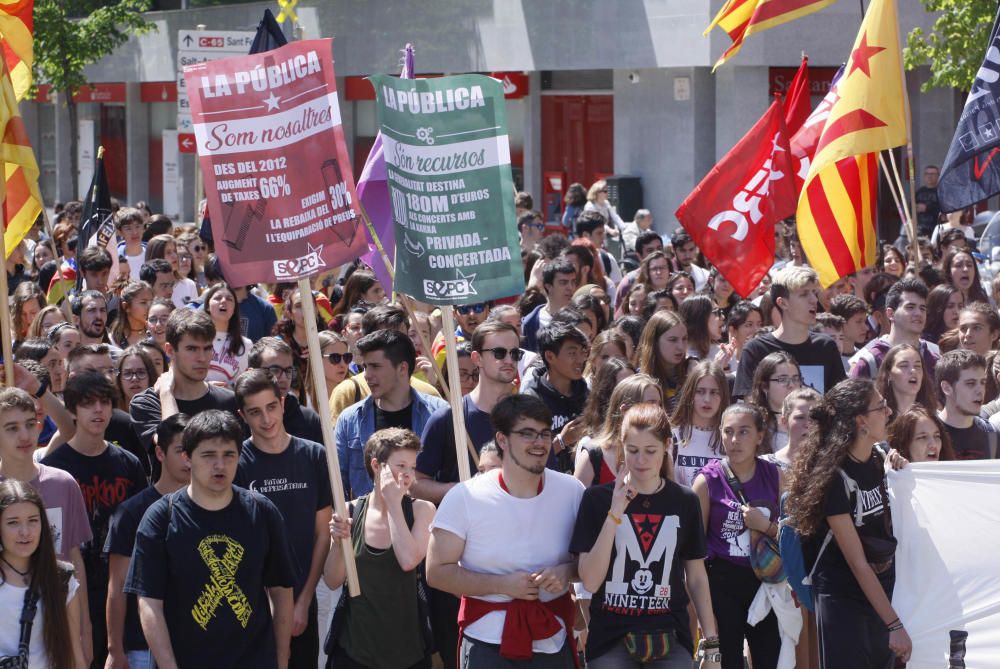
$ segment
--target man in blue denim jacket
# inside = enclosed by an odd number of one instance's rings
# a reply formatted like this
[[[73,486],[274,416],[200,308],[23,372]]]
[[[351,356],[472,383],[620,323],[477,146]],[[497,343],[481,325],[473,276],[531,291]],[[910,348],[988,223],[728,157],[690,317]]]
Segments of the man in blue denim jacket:
[[[365,443],[375,431],[391,427],[410,429],[417,434],[422,434],[426,423],[435,410],[447,406],[444,400],[413,390],[409,384],[415,366],[416,352],[413,343],[406,335],[394,330],[378,330],[359,339],[356,345],[363,361],[365,379],[371,391],[369,396],[344,410],[337,419],[335,437],[345,494],[351,499],[359,497],[371,491],[373,485],[365,467],[363,451]]]

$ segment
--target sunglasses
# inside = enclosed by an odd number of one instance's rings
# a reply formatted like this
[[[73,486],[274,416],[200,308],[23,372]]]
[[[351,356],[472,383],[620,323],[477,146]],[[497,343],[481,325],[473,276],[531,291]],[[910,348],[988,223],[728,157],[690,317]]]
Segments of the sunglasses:
[[[467,315],[471,313],[480,314],[484,313],[486,310],[486,305],[482,303],[479,304],[459,306],[456,308],[459,314],[463,315]]]
[[[494,347],[496,348],[485,349],[481,352],[491,352],[497,361],[502,361],[509,355],[514,362],[520,361],[525,353],[519,348],[508,349],[501,347]]]
[[[345,353],[330,353],[325,356],[330,363],[336,365],[342,362],[349,365],[353,359],[353,355],[350,351]]]

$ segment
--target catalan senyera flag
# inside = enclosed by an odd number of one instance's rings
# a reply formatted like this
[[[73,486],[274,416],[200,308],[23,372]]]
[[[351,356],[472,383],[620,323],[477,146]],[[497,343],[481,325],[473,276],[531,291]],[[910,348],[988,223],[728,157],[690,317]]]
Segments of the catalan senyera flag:
[[[728,0],[705,31],[703,35],[708,35],[714,27],[719,26],[728,34],[733,43],[723,54],[713,67],[713,71],[724,63],[739,51],[746,37],[818,11],[834,3],[837,0]]]
[[[797,229],[803,248],[825,287],[845,276],[875,263],[877,250],[876,223],[877,153],[907,142],[907,103],[903,75],[895,0],[872,0],[837,88],[839,96],[829,113],[806,177],[797,208]]]
[[[19,101],[23,99],[31,86],[32,80],[33,45],[33,0],[0,0],[0,42],[2,46],[3,58],[8,67],[16,99]]]
[[[4,238],[6,253],[8,257],[28,232],[42,211],[42,199],[38,189],[39,169],[22,119],[20,115],[12,84],[6,66],[0,72],[0,131],[2,135],[0,142],[0,159],[3,163],[4,175],[3,184],[0,188],[0,195],[3,199]]]

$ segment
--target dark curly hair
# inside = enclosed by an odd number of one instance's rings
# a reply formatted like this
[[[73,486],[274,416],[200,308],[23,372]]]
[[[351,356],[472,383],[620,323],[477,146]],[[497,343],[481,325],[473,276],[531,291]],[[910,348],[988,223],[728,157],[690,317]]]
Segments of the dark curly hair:
[[[829,487],[839,479],[837,469],[843,466],[858,434],[856,419],[867,411],[872,398],[876,391],[873,380],[864,378],[851,378],[841,382],[828,391],[821,401],[810,409],[810,416],[816,423],[816,429],[810,430],[793,465],[787,506],[791,520],[802,536],[813,536],[818,532],[825,513],[824,508]]]

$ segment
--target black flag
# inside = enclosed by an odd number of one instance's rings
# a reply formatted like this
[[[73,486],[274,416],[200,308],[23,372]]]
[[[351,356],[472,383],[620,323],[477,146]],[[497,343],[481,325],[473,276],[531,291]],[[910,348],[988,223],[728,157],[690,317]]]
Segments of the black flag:
[[[998,11],[984,60],[967,99],[952,142],[942,167],[937,191],[941,211],[946,213],[963,209],[1000,192],[1000,82],[1000,11]]]
[[[108,250],[112,255],[113,261],[117,261],[117,234],[112,211],[111,198],[104,166],[104,148],[99,147],[94,175],[85,199],[78,236],[77,249],[78,255],[89,246],[97,246]],[[82,290],[83,272],[78,267],[76,286],[77,291]]]
[[[255,54],[275,49],[287,45],[287,40],[281,28],[275,19],[270,9],[265,9],[264,15],[258,26],[254,40],[248,54]]]

